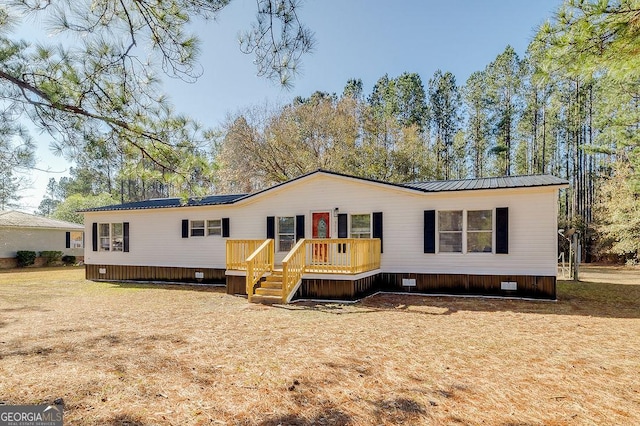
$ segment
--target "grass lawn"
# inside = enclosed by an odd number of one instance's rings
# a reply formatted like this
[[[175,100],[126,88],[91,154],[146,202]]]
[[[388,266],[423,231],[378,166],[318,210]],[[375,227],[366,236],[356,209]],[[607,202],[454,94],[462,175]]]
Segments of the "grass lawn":
[[[87,282],[82,269],[36,269],[0,272],[0,404],[45,404],[62,397],[65,405],[65,424],[118,425],[279,425],[323,424],[327,425],[420,424],[449,425],[640,425],[640,269],[592,267],[582,270],[583,282],[559,282],[558,302],[379,295],[353,305],[315,304],[268,307],[246,303],[246,299],[225,295],[224,289]]]

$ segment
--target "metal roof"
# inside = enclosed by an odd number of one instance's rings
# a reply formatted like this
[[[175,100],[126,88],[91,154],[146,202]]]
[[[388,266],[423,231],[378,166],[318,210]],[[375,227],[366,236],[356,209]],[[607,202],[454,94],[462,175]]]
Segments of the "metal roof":
[[[40,228],[53,229],[78,230],[83,230],[84,226],[79,224],[62,221],[12,210],[13,211],[0,211],[0,227]]]
[[[131,210],[163,208],[202,206],[228,204],[232,203],[238,199],[246,196],[248,194],[234,194],[232,195],[215,195],[199,198],[189,199],[187,203],[183,203],[180,198],[169,198],[153,199],[106,206],[86,209],[81,212],[100,211]]]
[[[513,176],[495,177],[472,179],[438,181],[416,182],[404,184],[403,186],[419,190],[425,192],[445,192],[474,190],[530,187],[553,186],[561,186],[569,184],[566,180],[549,175],[528,175],[524,176]]]
[[[81,210],[81,212],[89,212],[146,209],[205,206],[232,204],[243,199],[247,199],[312,175],[319,173],[337,176],[399,188],[423,192],[447,192],[473,190],[511,188],[551,186],[563,186],[569,183],[565,180],[549,175],[512,176],[487,178],[456,180],[419,182],[400,184],[359,177],[320,169],[250,194],[218,195],[207,196],[202,198],[190,199],[184,204],[180,198],[173,198],[153,199]]]

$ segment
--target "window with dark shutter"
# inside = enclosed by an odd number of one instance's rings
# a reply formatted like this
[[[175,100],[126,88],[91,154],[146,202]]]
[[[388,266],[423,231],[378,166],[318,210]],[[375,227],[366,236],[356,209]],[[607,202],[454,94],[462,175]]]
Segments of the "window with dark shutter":
[[[372,215],[373,223],[373,227],[372,234],[373,238],[379,238],[381,242],[381,253],[383,253],[383,212],[374,212]]]
[[[98,251],[98,224],[96,223],[92,223],[92,250],[94,251]]]
[[[189,223],[188,219],[183,219],[182,222],[182,238],[188,238],[189,236]]]
[[[65,248],[71,248],[71,234],[68,230],[66,233],[65,231]]]
[[[222,218],[222,237],[224,238],[228,238],[230,235],[230,219],[228,218]]]
[[[507,206],[502,208],[496,208],[496,254],[509,254],[509,229],[508,210]]]
[[[123,252],[129,252],[129,223],[124,221],[123,226]]]
[[[296,242],[301,239],[305,238],[305,216],[303,215],[297,215],[296,218],[295,233],[296,237],[295,238]]]
[[[424,253],[435,253],[436,251],[435,243],[436,237],[435,214],[435,210],[425,210],[424,213]]]
[[[266,238],[269,239],[275,239],[275,217],[273,216],[269,216],[268,218],[267,216],[267,220],[266,227],[267,225],[266,234]]]
[[[338,214],[338,238],[347,238],[348,236],[348,215],[346,214]]]

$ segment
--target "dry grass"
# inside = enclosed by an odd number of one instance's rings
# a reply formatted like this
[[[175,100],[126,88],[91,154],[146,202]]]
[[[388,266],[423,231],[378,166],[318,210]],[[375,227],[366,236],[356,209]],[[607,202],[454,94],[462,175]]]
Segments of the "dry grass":
[[[246,299],[226,295],[222,289],[85,282],[80,269],[32,270],[0,273],[0,400],[8,404],[42,403],[64,398],[66,424],[124,425],[279,424],[368,425],[372,424],[561,425],[640,424],[640,270],[593,268],[583,271],[583,283],[561,282],[558,303],[385,295],[373,297],[355,305],[313,304],[270,307],[247,304]]]

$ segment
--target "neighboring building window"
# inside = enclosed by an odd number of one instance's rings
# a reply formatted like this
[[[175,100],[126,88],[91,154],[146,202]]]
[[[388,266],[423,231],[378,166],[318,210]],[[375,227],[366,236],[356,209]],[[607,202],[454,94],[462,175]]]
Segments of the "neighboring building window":
[[[123,223],[112,223],[111,226],[111,251],[123,251]]]
[[[278,217],[278,230],[277,234],[278,240],[278,250],[282,252],[286,251],[287,252],[291,250],[295,242],[295,217]]]
[[[462,247],[463,211],[438,211],[439,252],[458,253],[462,253]]]
[[[70,234],[70,248],[75,249],[84,247],[84,233],[80,231],[71,231]]]
[[[221,219],[217,219],[215,220],[208,220],[207,223],[207,235],[212,236],[221,236],[222,234],[222,226]]]
[[[476,211],[467,211],[467,252],[480,252],[491,253],[492,251],[493,227],[492,210],[480,210]]]
[[[99,243],[99,251],[110,251],[110,244],[111,240],[110,235],[110,224],[106,223],[106,224],[102,223],[98,225]]]
[[[205,221],[203,220],[194,220],[192,221],[191,222],[191,231],[190,235],[193,237],[196,236],[205,236]]]
[[[371,214],[352,214],[351,217],[351,238],[371,238]]]

